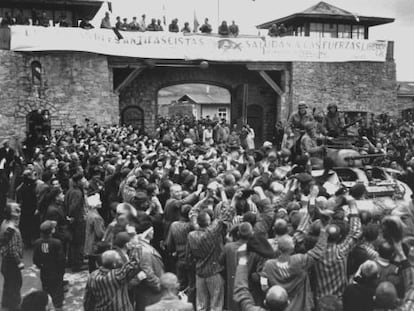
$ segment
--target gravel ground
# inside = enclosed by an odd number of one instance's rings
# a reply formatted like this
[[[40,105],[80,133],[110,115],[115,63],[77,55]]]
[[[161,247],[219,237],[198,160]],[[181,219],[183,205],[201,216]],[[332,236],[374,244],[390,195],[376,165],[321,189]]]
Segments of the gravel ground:
[[[63,311],[78,311],[83,310],[83,305],[82,307],[83,299],[84,289],[88,275],[88,270],[77,273],[73,273],[69,272],[65,273],[65,279],[69,281],[68,290],[65,294],[64,306]],[[33,265],[32,260],[32,250],[25,250],[24,254],[24,258],[25,268],[23,271],[23,285],[21,293],[22,297],[26,294],[34,290],[41,289],[41,284],[39,276],[39,270]],[[2,292],[3,286],[3,278],[0,273],[0,293]]]

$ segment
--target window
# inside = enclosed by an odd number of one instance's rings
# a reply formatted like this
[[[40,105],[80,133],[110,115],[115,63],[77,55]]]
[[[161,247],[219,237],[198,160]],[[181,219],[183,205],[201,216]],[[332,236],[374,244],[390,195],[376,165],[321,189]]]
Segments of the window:
[[[221,119],[227,119],[227,109],[225,108],[218,108],[218,117]]]
[[[310,31],[309,36],[312,37],[317,38],[322,36],[323,32],[323,24],[321,23],[310,23]]]
[[[337,30],[337,24],[324,24],[324,26],[323,37],[328,38],[336,38],[338,37]]]
[[[31,63],[32,79],[32,84],[35,85],[41,85],[42,79],[42,67],[39,61],[34,61]]]
[[[295,36],[305,36],[305,27],[303,26],[298,26],[295,31]]]
[[[365,30],[364,26],[353,25],[352,28],[352,38],[355,39],[364,39],[365,37]]]
[[[338,27],[338,38],[351,38],[351,25],[347,25],[339,24]]]

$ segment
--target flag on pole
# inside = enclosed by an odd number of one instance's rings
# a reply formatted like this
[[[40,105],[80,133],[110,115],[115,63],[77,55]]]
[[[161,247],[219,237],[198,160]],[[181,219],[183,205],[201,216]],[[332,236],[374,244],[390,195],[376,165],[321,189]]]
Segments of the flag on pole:
[[[196,10],[194,8],[194,16],[193,27],[193,31],[194,33],[198,32],[198,29],[200,25],[197,18],[196,14]]]
[[[163,15],[163,22],[164,26],[167,26],[166,16],[166,12],[165,5],[164,3],[162,7]]]

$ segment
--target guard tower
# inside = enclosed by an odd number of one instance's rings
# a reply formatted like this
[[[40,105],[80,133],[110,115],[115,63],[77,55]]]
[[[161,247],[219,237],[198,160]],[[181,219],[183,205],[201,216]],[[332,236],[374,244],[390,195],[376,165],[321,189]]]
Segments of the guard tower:
[[[301,12],[267,22],[256,26],[260,29],[269,29],[274,24],[278,26],[283,24],[286,29],[285,35],[312,37],[335,38],[364,39],[369,39],[369,28],[373,26],[381,25],[393,22],[394,18],[360,16],[322,1],[317,4]]]

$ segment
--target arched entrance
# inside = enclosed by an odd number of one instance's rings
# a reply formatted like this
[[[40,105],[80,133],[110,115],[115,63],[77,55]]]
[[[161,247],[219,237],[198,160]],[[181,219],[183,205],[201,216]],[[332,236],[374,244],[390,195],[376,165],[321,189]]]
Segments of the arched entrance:
[[[230,109],[230,123],[240,126],[247,121],[249,112],[254,114],[249,118],[257,124],[258,133],[256,134],[258,142],[271,138],[274,125],[277,119],[277,107],[280,103],[280,98],[272,88],[257,71],[253,70],[242,64],[212,64],[203,69],[197,66],[185,64],[175,65],[153,64],[149,66],[144,63],[141,67],[132,70],[129,75],[123,73],[126,78],[117,77],[117,70],[114,68],[114,81],[118,80],[116,88],[119,92],[119,106],[121,117],[125,108],[131,106],[136,106],[141,108],[143,112],[143,121],[145,129],[148,133],[154,133],[157,118],[160,114],[160,104],[158,98],[159,91],[170,86],[186,84],[207,84],[221,87],[229,91],[231,100]],[[256,112],[257,108],[247,108],[251,105],[260,106],[262,118],[260,123]],[[281,78],[275,75],[274,80]],[[115,64],[119,69],[119,61]]]
[[[157,107],[158,105],[157,117],[165,119],[172,118],[189,118],[197,120],[211,120],[215,122],[225,120],[229,125],[231,120],[231,94],[228,89],[214,85],[197,83],[187,83],[185,84],[179,84],[166,87],[159,90],[157,96]]]
[[[143,111],[140,107],[136,106],[128,106],[123,109],[121,115],[121,122],[122,124],[127,126],[131,125],[134,129],[142,129],[144,126],[144,116]]]
[[[31,151],[35,146],[42,145],[48,142],[50,138],[51,134],[51,123],[50,112],[46,109],[42,110],[34,110],[28,113],[26,117],[26,144]]]

